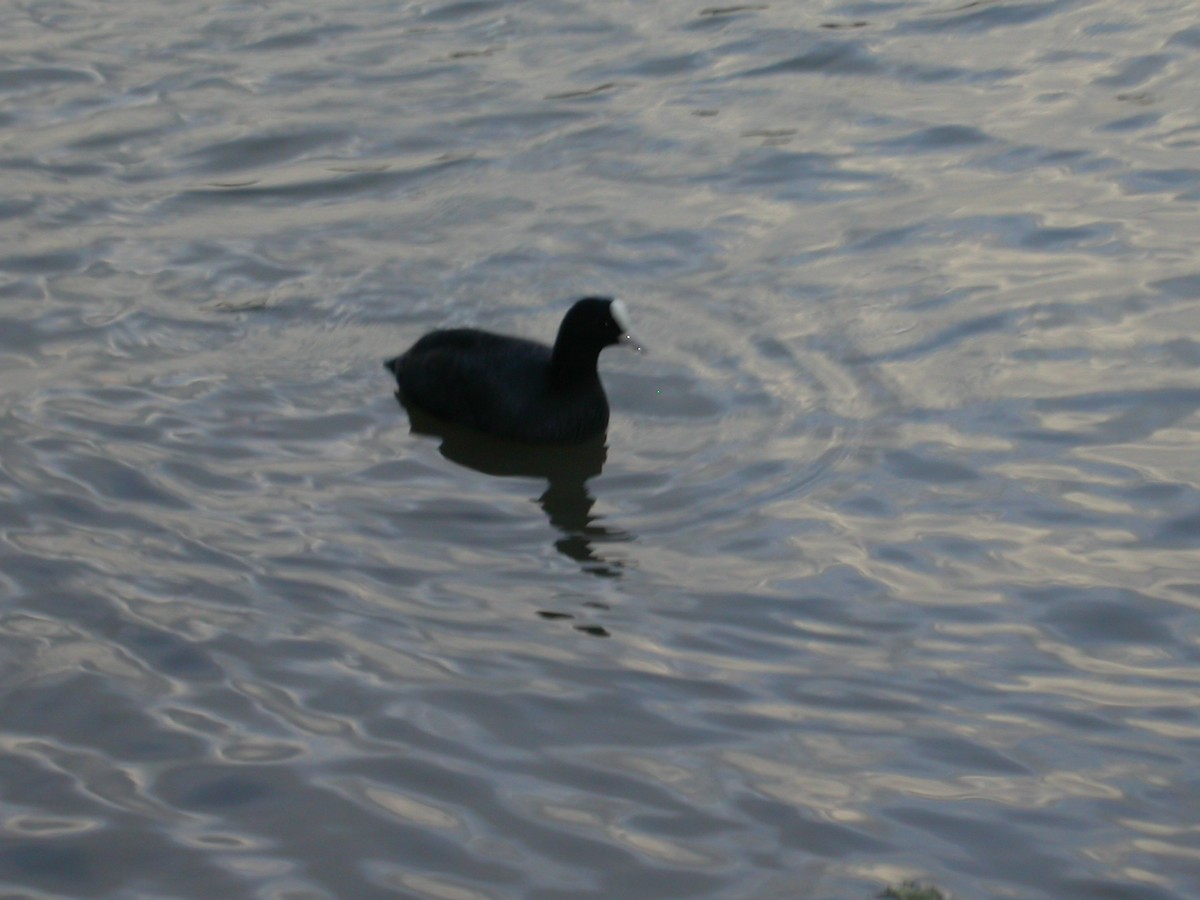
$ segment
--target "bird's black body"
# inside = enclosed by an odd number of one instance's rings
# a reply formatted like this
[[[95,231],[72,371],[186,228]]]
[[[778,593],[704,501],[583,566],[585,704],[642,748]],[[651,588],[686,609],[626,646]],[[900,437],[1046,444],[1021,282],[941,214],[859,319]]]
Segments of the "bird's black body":
[[[586,298],[575,303],[564,318],[553,348],[533,341],[472,329],[437,330],[420,338],[407,352],[385,364],[396,377],[402,400],[436,416],[502,438],[535,443],[579,443],[602,434],[608,426],[609,407],[597,370],[598,355],[605,347],[619,342],[629,327],[622,304],[606,298]]]

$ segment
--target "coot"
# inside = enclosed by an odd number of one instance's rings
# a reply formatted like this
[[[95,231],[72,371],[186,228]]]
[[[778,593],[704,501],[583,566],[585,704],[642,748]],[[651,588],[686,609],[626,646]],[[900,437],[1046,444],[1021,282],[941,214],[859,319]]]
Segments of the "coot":
[[[609,422],[609,407],[597,370],[598,354],[607,346],[631,340],[628,312],[621,300],[590,296],[575,302],[563,319],[553,348],[529,340],[473,329],[440,329],[422,337],[406,352],[384,364],[397,378],[400,399],[440,418],[502,438],[535,443],[579,443],[603,434]]]

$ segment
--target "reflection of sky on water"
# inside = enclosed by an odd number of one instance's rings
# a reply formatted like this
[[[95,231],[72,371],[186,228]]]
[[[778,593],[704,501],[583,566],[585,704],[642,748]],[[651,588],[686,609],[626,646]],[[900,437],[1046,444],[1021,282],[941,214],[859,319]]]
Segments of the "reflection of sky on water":
[[[21,895],[289,896],[864,897],[913,876],[960,896],[1192,898],[1199,892],[1193,862],[1200,516],[1198,349],[1196,26],[1190,6],[1133,2],[697,6],[678,0],[650,4],[512,3],[169,5],[116,0],[100,5],[21,4],[0,15],[0,308],[0,797],[0,884]],[[414,437],[377,364],[432,328],[465,324],[526,336],[552,334],[564,300],[598,291],[624,297],[652,353],[601,364],[614,413],[605,446],[532,456],[450,433]]]

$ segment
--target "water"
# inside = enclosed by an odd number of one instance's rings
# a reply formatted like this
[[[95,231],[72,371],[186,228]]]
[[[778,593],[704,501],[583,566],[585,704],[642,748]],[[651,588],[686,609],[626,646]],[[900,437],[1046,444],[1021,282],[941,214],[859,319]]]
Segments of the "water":
[[[959,898],[1190,898],[1200,893],[1200,554],[1200,313],[1197,16],[1183,1],[747,4],[581,2],[89,4],[32,0],[0,12],[0,886],[12,897],[866,898],[912,877]],[[594,292],[624,296],[649,352],[602,357],[614,413],[606,445],[537,455],[407,419],[380,363],[432,327],[469,324],[548,339],[571,298]]]

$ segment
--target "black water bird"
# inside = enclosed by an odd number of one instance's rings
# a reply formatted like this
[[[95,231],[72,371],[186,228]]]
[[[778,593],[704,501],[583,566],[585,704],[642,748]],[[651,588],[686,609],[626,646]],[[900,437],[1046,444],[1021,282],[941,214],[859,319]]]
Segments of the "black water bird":
[[[444,420],[501,438],[532,443],[581,443],[605,433],[609,419],[609,406],[597,369],[598,356],[605,347],[632,340],[628,313],[622,300],[589,296],[574,303],[563,319],[553,347],[525,339],[474,329],[450,329],[433,331],[418,340],[408,351],[384,364],[397,377],[399,399]]]

